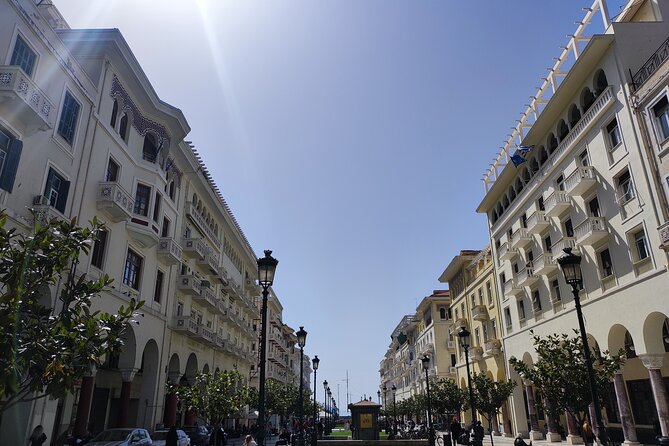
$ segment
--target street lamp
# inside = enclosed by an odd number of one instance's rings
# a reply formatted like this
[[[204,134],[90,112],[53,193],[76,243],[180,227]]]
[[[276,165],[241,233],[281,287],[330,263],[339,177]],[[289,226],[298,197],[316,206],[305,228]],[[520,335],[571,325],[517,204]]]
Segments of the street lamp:
[[[580,266],[582,258],[581,256],[573,254],[571,248],[564,248],[565,254],[557,260],[563,272],[566,282],[571,286],[575,304],[584,353],[588,376],[589,386],[595,414],[596,421],[595,431],[600,442],[603,446],[607,446],[608,442],[608,437],[603,420],[595,381],[595,377],[592,362],[579,296],[579,290],[582,288],[583,282],[582,272]]]
[[[379,390],[377,390],[377,395],[379,406],[381,403],[381,391]]]
[[[428,372],[430,364],[430,358],[425,354],[421,360],[425,374],[426,383],[427,403],[427,410],[428,432],[428,446],[434,446],[435,442],[435,433],[433,427],[432,421],[431,406],[431,401]]]
[[[316,354],[312,360],[312,366],[314,373],[314,396],[313,403],[314,407],[313,411],[312,434],[312,445],[315,446],[317,445],[318,434],[317,429],[317,398],[316,400],[317,392],[316,385],[317,381],[316,379],[318,366],[320,361]]]
[[[326,394],[327,392],[327,397],[328,405],[330,413],[330,426],[326,429],[329,435],[332,431],[332,426],[334,419],[333,406],[332,402],[333,402],[331,390],[329,386],[327,388]]]
[[[299,428],[299,442],[300,446],[304,446],[303,412],[304,405],[303,400],[303,367],[304,347],[306,343],[307,332],[305,331],[303,326],[300,326],[300,330],[296,334],[297,338],[297,342],[300,349],[300,380],[299,385],[298,406]]]
[[[397,434],[397,422],[396,401],[396,393],[397,389],[394,383],[391,389],[393,396],[393,420],[394,418],[393,425],[393,438],[396,438]]]
[[[328,384],[327,380],[323,380],[324,398],[324,412],[325,418],[324,433],[327,434],[328,422],[328,410],[327,405],[328,407],[327,394]]]
[[[262,289],[261,324],[260,355],[259,395],[258,410],[258,433],[256,436],[258,446],[263,446],[265,438],[265,427],[266,423],[265,416],[265,384],[266,362],[267,321],[267,314],[268,288],[272,286],[278,261],[271,256],[272,250],[264,250],[265,257],[257,259],[258,273],[258,281]]]
[[[384,384],[382,388],[383,392],[383,399],[384,419],[384,423],[386,431],[387,434],[388,432],[388,419],[387,402],[387,398],[386,394],[388,389],[386,385]]]
[[[471,410],[472,423],[476,422],[476,416],[473,393],[470,370],[469,361],[470,335],[471,334],[466,327],[461,327],[458,332],[461,348],[464,349],[465,355],[467,375],[468,386],[469,394],[469,402]]]

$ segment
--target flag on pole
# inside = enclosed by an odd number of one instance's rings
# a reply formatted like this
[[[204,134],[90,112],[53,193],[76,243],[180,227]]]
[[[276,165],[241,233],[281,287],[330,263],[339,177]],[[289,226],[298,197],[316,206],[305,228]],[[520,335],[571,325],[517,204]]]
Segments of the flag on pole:
[[[512,162],[516,167],[523,163],[527,161],[527,156],[530,151],[534,149],[534,145],[527,146],[521,145],[517,145],[518,148],[514,154],[510,158]]]

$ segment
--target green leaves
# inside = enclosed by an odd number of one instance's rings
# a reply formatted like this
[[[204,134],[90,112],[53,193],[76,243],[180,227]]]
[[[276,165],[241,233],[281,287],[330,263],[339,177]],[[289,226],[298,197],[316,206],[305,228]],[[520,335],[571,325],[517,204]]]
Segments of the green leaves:
[[[0,292],[0,326],[4,327],[0,335],[0,414],[17,403],[48,396],[59,398],[74,389],[74,383],[80,379],[106,355],[117,354],[122,346],[121,334],[142,304],[133,300],[114,315],[90,310],[91,303],[112,282],[108,276],[93,280],[77,272],[80,254],[88,252],[103,225],[94,218],[88,228],[77,227],[76,221],[52,220],[43,225],[37,225],[32,234],[24,234],[14,228],[6,229],[7,217],[2,213],[0,217],[0,281],[3,286]],[[58,293],[54,309],[52,296],[54,292]]]
[[[174,388],[178,396],[185,403],[189,410],[195,413],[204,419],[210,424],[221,422],[227,418],[240,417],[249,397],[249,389],[244,383],[244,377],[236,370],[226,370],[215,374],[209,373],[198,374],[191,386],[181,386]]]
[[[440,415],[455,414],[461,411],[466,400],[466,392],[458,387],[456,382],[452,379],[442,378],[438,380],[432,380],[430,383],[430,387],[432,403],[435,413]]]
[[[477,411],[480,413],[491,423],[504,403],[512,393],[516,385],[515,381],[496,381],[482,374],[474,373],[472,380],[472,390],[474,402]]]

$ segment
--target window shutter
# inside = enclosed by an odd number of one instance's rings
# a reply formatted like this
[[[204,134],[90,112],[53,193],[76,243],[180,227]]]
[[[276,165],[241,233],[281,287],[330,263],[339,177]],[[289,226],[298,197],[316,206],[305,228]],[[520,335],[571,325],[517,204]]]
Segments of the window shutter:
[[[58,200],[56,204],[56,208],[59,212],[64,213],[68,195],[70,185],[70,181],[62,180],[61,187],[58,194]]]
[[[18,166],[21,155],[23,142],[20,140],[11,140],[8,149],[8,153],[3,170],[0,174],[0,187],[8,192],[12,192]]]

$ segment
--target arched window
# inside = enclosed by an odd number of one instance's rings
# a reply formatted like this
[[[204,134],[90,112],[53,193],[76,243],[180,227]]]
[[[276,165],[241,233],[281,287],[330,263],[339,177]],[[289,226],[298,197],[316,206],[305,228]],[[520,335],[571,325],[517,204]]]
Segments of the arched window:
[[[547,142],[549,155],[551,154],[557,149],[558,145],[558,141],[554,134],[552,133],[551,133],[548,138]]]
[[[595,96],[599,96],[607,87],[608,86],[608,82],[605,74],[603,70],[599,70],[596,74],[594,80],[594,82]]]
[[[523,176],[523,180],[525,184],[527,184],[531,181],[532,175],[532,174],[529,169],[526,169]]]
[[[511,202],[513,202],[515,200],[516,196],[516,192],[512,185],[509,189],[508,194],[510,201]]]
[[[567,125],[564,120],[561,119],[558,123],[557,129],[557,133],[558,139],[561,143],[563,141],[569,132],[569,129]]]
[[[581,117],[581,115],[580,111],[576,105],[577,104],[572,104],[569,111],[568,116],[569,124],[570,128],[572,128],[577,124]]]
[[[539,165],[544,165],[544,164],[548,159],[549,155],[547,151],[548,150],[543,149],[538,153],[539,161]]]
[[[635,348],[632,337],[631,336],[628,330],[627,332],[626,330],[624,342],[625,343],[624,348],[628,359],[636,358],[637,356],[635,352]]]
[[[143,151],[143,159],[151,162],[155,162],[157,157],[157,146],[155,136],[151,133],[147,133],[144,138]]]
[[[523,190],[524,186],[523,182],[521,177],[520,177],[516,179],[515,188],[518,194]]]
[[[580,96],[580,100],[581,106],[583,113],[586,113],[595,101],[595,97],[591,90],[586,86],[582,91]]]
[[[192,197],[192,204],[196,206],[197,206],[197,195],[194,193]]]
[[[118,112],[119,107],[118,100],[115,99],[113,103],[112,113],[111,115],[110,126],[114,128],[115,129]]]
[[[124,113],[120,121],[119,128],[119,134],[123,140],[127,143],[128,139],[129,130],[128,127],[128,117],[127,113]]]
[[[440,319],[446,319],[446,309],[442,307],[443,308],[439,308]]]
[[[497,213],[496,209],[493,209],[490,217],[493,224],[496,223],[497,219]]]
[[[539,170],[539,164],[535,156],[530,162],[530,171],[532,176],[534,176]]]

